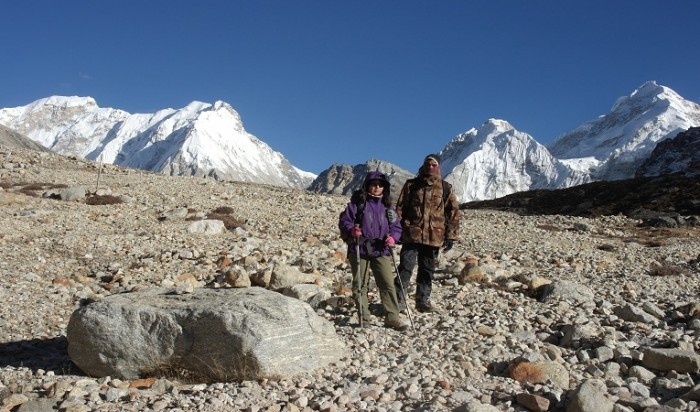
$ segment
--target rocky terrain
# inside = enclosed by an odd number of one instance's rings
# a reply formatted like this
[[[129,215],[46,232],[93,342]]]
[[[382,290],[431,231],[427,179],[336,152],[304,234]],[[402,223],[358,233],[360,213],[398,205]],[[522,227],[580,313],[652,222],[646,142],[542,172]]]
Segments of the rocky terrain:
[[[461,240],[451,251],[440,255],[433,300],[440,313],[409,313],[414,328],[402,333],[383,327],[380,316],[361,330],[346,292],[351,280],[344,245],[337,235],[337,216],[348,200],[346,196],[317,194],[301,190],[190,177],[170,177],[28,150],[0,148],[0,251],[0,411],[126,411],[160,410],[329,411],[362,410],[387,411],[632,411],[699,410],[700,395],[700,230],[697,226],[655,227],[641,225],[643,219],[614,212],[579,216],[561,209],[559,214],[473,208],[462,209]],[[115,294],[160,287],[228,288],[231,261],[253,279],[285,263],[322,279],[334,296],[316,307],[316,314],[331,322],[347,349],[339,361],[309,373],[263,380],[228,382],[196,382],[171,372],[135,380],[87,377],[68,358],[66,334],[69,317],[81,305]],[[225,219],[228,230],[218,235],[189,233],[191,221],[211,215],[222,208],[233,210]],[[56,199],[50,193],[84,193],[86,189],[101,196],[77,196],[74,201]],[[649,204],[646,197],[637,206]]]

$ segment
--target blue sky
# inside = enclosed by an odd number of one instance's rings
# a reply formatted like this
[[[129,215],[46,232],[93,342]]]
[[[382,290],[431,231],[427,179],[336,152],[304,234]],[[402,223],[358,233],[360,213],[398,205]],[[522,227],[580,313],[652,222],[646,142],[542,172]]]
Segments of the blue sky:
[[[334,163],[358,164],[375,157],[415,172],[425,154],[441,150],[453,137],[492,118],[504,119],[545,145],[560,134],[609,111],[616,99],[650,80],[669,87],[687,99],[700,103],[700,30],[698,1],[600,0],[577,1],[355,0],[159,1],[47,1],[24,0],[3,3],[0,30],[0,107],[17,107],[51,95],[92,96],[100,105],[137,113],[183,107],[192,101],[226,101],[239,112],[245,128],[303,170],[319,173]]]

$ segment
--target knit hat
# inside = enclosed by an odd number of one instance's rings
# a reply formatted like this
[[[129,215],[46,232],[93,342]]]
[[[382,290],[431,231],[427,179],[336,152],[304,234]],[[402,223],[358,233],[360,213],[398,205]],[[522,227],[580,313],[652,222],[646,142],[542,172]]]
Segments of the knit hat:
[[[424,160],[424,163],[431,159],[438,163],[439,165],[441,160],[439,155],[435,154],[430,154],[426,156]]]
[[[367,174],[363,183],[363,187],[367,192],[369,183],[373,180],[377,180],[381,182],[385,189],[387,189],[391,186],[388,180],[384,174],[378,171],[372,171]]]

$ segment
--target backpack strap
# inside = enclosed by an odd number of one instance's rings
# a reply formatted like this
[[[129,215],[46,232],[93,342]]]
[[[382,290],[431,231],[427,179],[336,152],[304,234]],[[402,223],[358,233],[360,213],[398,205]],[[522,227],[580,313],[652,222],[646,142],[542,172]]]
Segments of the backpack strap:
[[[446,205],[448,200],[449,200],[449,192],[451,189],[451,185],[444,180],[441,180],[442,184],[443,194],[442,198],[443,202],[443,205]]]

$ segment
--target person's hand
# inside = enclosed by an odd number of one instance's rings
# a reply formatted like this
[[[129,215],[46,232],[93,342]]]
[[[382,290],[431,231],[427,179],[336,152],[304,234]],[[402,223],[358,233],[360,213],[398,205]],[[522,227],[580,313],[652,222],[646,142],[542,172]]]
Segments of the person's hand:
[[[362,236],[362,232],[360,228],[360,227],[357,226],[353,228],[351,232],[352,237],[358,238]]]
[[[443,251],[448,251],[453,247],[454,241],[449,239],[446,239],[444,243],[444,246]]]
[[[389,247],[393,247],[396,243],[395,239],[392,236],[388,235],[385,240],[385,246]]]

